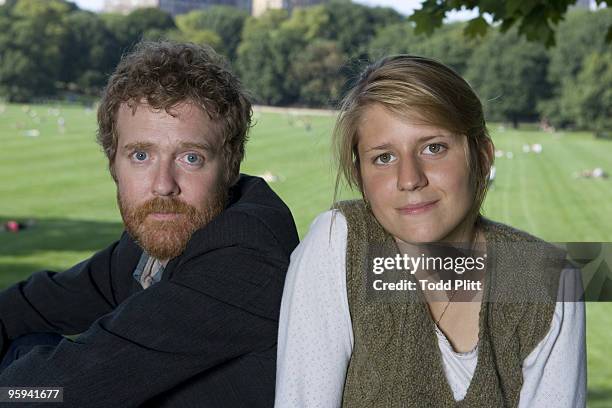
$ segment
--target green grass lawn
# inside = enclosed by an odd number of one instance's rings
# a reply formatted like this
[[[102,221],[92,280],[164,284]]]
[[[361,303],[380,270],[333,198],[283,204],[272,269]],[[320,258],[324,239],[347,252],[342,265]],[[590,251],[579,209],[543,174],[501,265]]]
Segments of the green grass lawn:
[[[22,105],[8,105],[0,110],[0,222],[10,219],[35,220],[35,227],[15,234],[0,231],[0,288],[41,269],[62,270],[85,258],[117,239],[122,227],[115,201],[115,190],[100,149],[95,143],[95,112],[78,107],[31,106],[28,112]],[[612,180],[574,179],[573,173],[598,166],[612,172],[612,142],[597,140],[589,133],[568,133],[548,134],[538,131],[508,130],[491,125],[491,131],[497,148],[512,153],[512,158],[502,157],[496,159],[497,177],[485,203],[485,216],[517,227],[551,241],[612,241]],[[332,117],[301,118],[282,114],[257,114],[242,172],[253,174],[270,173],[278,179],[270,184],[292,209],[301,237],[307,232],[309,224],[317,214],[329,208],[332,202],[335,171],[330,160],[330,135],[333,124]],[[609,407],[612,403],[612,303],[588,303],[587,308],[589,388],[589,407]],[[542,154],[522,153],[522,145],[536,143],[543,145]],[[57,122],[61,117],[65,122],[64,130]]]

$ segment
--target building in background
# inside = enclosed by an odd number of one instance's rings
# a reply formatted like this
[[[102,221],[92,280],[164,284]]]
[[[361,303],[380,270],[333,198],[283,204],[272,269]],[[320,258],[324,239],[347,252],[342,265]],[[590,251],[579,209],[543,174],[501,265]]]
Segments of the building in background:
[[[193,10],[204,9],[216,5],[234,6],[248,11],[255,16],[259,16],[269,9],[286,9],[290,11],[297,7],[305,7],[326,2],[327,0],[105,0],[103,10],[105,12],[116,12],[126,14],[138,8],[151,7],[156,7],[174,16],[179,14],[183,14]]]
[[[151,7],[159,8],[164,11],[174,16],[180,14],[188,13],[193,10],[204,9],[217,5],[221,5],[232,6],[244,9],[250,12],[251,8],[251,0],[105,0],[103,10],[105,12],[116,12],[126,14],[138,8]]]
[[[251,13],[254,16],[258,16],[262,14],[269,9],[278,9],[283,8],[284,3],[288,0],[252,0],[252,4]]]
[[[290,13],[292,9],[299,7],[305,7],[323,3],[327,2],[329,0],[252,0],[251,14],[256,17],[262,14],[267,10],[272,9],[284,9],[289,10]]]
[[[105,0],[103,8],[103,12],[112,12],[126,14],[138,8],[153,7],[159,7],[159,0]]]

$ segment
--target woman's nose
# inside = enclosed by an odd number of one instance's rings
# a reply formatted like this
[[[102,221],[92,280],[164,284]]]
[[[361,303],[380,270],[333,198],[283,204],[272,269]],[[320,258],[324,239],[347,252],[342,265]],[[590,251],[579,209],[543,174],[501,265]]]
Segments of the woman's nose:
[[[421,163],[417,160],[412,158],[407,159],[402,159],[397,167],[398,171],[397,178],[397,188],[401,191],[411,191],[421,189],[427,185],[427,178]]]

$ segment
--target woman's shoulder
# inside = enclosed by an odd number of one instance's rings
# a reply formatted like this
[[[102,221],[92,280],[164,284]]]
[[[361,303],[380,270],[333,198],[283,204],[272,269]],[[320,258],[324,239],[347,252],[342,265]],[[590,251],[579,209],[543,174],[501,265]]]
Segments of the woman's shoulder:
[[[302,293],[328,293],[331,287],[341,291],[346,291],[344,284],[345,268],[344,264],[345,260],[347,227],[343,215],[333,209],[320,214],[314,219],[307,234],[291,255],[291,260],[286,279],[286,287],[299,288]]]
[[[353,200],[341,201],[334,204],[332,209],[343,215],[347,221],[351,224],[364,220],[367,215],[369,215],[369,211],[367,206],[364,200],[360,199],[355,199]]]
[[[330,233],[334,236],[344,235],[346,235],[347,225],[346,219],[342,212],[339,209],[333,208],[317,215],[310,225],[307,237],[310,236],[320,237],[325,234],[329,235]]]
[[[299,252],[334,252],[344,251],[346,246],[347,234],[347,224],[346,219],[342,213],[337,209],[332,209],[317,215],[310,225],[308,232],[298,247]]]

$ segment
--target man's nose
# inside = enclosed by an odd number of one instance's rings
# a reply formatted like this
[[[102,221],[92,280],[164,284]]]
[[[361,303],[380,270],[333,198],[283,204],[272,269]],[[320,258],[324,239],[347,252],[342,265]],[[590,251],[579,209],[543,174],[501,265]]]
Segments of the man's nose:
[[[173,160],[161,160],[155,168],[155,172],[153,184],[153,194],[157,196],[167,196],[178,195],[180,192],[180,188],[176,178],[176,172],[175,165]]]
[[[408,158],[406,159],[400,159],[399,167],[397,166],[398,171],[397,178],[397,188],[401,191],[409,191],[418,190],[424,187],[428,184],[428,181],[422,165],[417,158]]]

